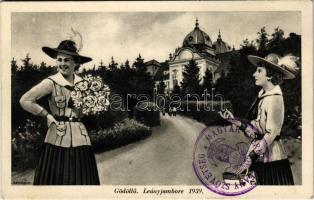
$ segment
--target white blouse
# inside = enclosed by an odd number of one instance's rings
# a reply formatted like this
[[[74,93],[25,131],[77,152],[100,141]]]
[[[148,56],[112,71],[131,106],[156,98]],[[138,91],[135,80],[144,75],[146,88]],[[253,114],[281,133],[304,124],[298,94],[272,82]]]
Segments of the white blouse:
[[[264,148],[262,151],[264,158],[264,162],[270,162],[272,161],[286,159],[287,155],[281,140],[275,140],[276,136],[279,136],[280,134],[284,119],[284,103],[281,88],[277,85],[271,90],[266,92],[262,89],[259,93],[258,97],[261,99],[258,105],[258,111],[257,118],[250,122],[254,127],[258,129],[259,133],[263,135],[263,139],[260,143],[259,147]]]

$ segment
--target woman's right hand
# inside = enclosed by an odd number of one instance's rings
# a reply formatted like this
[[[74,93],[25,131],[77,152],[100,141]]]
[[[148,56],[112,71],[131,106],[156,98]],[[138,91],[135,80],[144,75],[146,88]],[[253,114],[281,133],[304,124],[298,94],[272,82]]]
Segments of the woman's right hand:
[[[49,128],[52,123],[58,124],[57,123],[57,122],[54,117],[50,114],[48,114],[47,117],[47,125]]]
[[[222,113],[221,111],[218,112],[222,118],[224,118],[226,120],[234,119],[234,114],[233,116],[232,112],[227,109]]]
[[[241,127],[243,122],[242,122],[239,120],[235,119],[234,115],[233,115],[227,108],[223,114],[221,111],[218,112],[222,118],[239,127]],[[243,130],[247,136],[252,137],[250,138],[255,138],[256,132],[256,128],[255,130],[251,124],[249,124],[245,126],[245,130]]]
[[[232,112],[227,109],[222,113],[221,111],[218,112],[221,117],[226,120],[233,124],[237,125],[235,126],[240,126],[241,124],[241,122],[240,121],[235,119],[234,114],[233,116]]]

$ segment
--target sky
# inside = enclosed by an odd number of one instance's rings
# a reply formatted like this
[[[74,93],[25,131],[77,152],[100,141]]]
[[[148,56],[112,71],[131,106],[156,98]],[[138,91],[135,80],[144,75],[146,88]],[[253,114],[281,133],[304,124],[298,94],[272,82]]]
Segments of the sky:
[[[177,47],[180,47],[186,35],[194,29],[196,17],[198,18],[200,29],[207,33],[213,42],[217,40],[219,29],[224,41],[238,49],[245,38],[252,40],[256,39],[258,31],[264,26],[269,34],[273,33],[274,29],[278,27],[284,30],[286,38],[292,32],[301,34],[301,13],[293,11],[277,12],[261,11],[259,12],[137,12],[93,13],[55,13],[51,12],[47,13],[38,12],[34,13],[12,13],[11,24],[11,53],[20,65],[22,59],[29,53],[33,63],[38,64],[43,61],[51,65],[55,65],[55,61],[43,53],[41,49],[44,46],[56,48],[62,40],[68,39],[72,28],[81,33],[83,40],[83,47],[79,53],[82,55],[91,57],[94,60],[84,65],[85,68],[89,68],[95,65],[98,66],[101,60],[106,65],[111,61],[111,57],[120,64],[125,62],[127,59],[132,63],[140,53],[145,62],[153,59],[162,62],[169,58],[169,53],[173,53]]]

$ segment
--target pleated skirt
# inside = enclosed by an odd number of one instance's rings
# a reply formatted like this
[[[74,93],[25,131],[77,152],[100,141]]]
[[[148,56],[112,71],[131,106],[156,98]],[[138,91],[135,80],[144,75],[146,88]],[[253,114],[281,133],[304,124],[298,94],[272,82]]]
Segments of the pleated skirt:
[[[257,183],[257,185],[294,185],[294,182],[292,173],[290,165],[288,159],[284,159],[282,160],[274,161],[266,163],[258,162],[252,164],[251,169],[255,172]]]
[[[34,185],[98,185],[100,184],[96,162],[94,153],[92,150],[91,146],[83,146],[66,148],[57,146],[51,144],[45,143],[42,152],[40,156],[38,165],[35,171]]]

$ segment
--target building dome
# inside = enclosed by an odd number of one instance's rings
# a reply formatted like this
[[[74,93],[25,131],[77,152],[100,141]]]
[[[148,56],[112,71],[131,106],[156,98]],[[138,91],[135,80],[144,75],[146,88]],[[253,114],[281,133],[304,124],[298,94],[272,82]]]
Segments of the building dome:
[[[213,47],[215,49],[215,53],[223,53],[228,52],[232,50],[230,45],[225,42],[221,39],[221,35],[219,30],[219,33],[218,38],[216,42],[214,42]]]
[[[183,46],[200,45],[205,45],[211,47],[212,47],[212,42],[208,34],[201,30],[199,27],[198,19],[196,19],[196,22],[194,30],[187,35],[184,39],[183,44]]]

